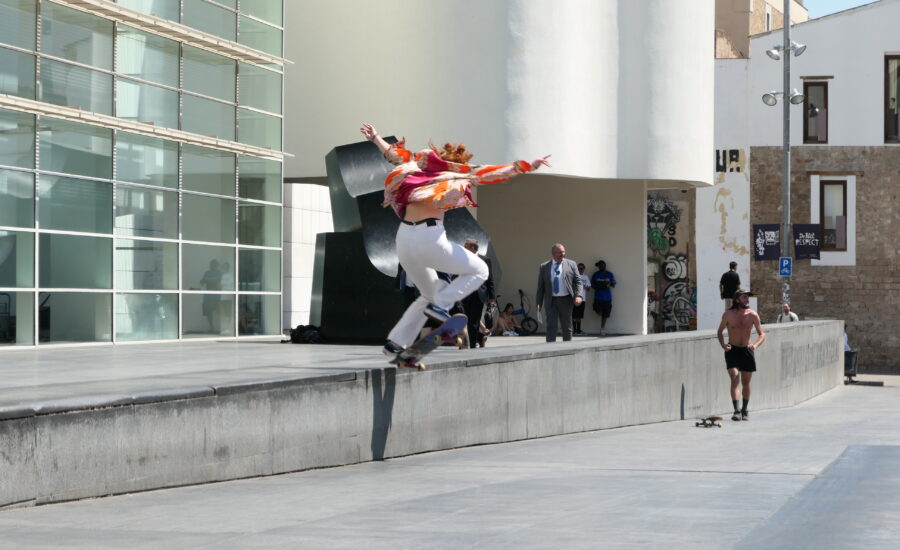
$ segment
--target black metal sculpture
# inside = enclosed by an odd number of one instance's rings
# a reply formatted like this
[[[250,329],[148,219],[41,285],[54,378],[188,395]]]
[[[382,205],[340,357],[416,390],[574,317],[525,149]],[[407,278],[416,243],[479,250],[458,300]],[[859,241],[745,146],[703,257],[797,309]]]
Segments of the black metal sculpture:
[[[374,145],[366,141],[334,148],[325,158],[330,194],[334,232],[317,234],[310,323],[318,326],[325,340],[367,342],[382,341],[404,311],[405,304],[397,282],[398,261],[395,246],[395,237],[400,221],[391,209],[382,207],[384,181],[391,168]],[[443,222],[450,241],[461,243],[471,237],[478,239],[491,258],[495,283],[499,285],[500,273],[499,261],[489,245],[489,238],[468,210],[461,208],[448,211]],[[396,139],[388,137],[387,142],[394,143]]]

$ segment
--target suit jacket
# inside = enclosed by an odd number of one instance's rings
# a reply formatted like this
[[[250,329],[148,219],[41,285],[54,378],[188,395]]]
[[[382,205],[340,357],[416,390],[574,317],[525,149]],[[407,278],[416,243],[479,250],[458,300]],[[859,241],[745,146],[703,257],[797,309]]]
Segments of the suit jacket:
[[[574,299],[580,294],[583,288],[583,282],[577,268],[577,263],[569,259],[563,259],[561,264],[560,281],[574,303]],[[536,299],[536,304],[541,304],[544,310],[548,312],[553,296],[551,267],[554,262],[551,260],[540,265]]]

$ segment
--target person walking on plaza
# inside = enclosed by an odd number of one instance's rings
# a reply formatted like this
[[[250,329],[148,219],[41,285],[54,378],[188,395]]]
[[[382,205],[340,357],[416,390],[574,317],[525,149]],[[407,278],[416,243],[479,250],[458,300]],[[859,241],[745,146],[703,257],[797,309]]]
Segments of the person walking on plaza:
[[[732,299],[735,293],[740,287],[741,282],[737,270],[737,262],[731,261],[729,264],[729,271],[725,272],[721,277],[719,287],[721,299],[723,300],[724,307],[727,312],[732,306]]]
[[[577,264],[573,261],[565,258],[566,250],[564,245],[557,243],[552,246],[551,251],[552,259],[540,265],[537,288],[536,301],[538,308],[542,308],[546,321],[546,342],[555,342],[558,327],[561,329],[564,341],[570,341],[572,337],[572,315],[574,307],[582,303],[583,283],[578,271]]]
[[[405,139],[392,145],[387,143],[372,125],[364,123],[360,129],[365,138],[376,145],[386,159],[397,167],[386,177],[383,206],[392,208],[401,220],[396,237],[396,251],[408,277],[421,294],[408,308],[389,334],[382,352],[392,360],[416,340],[428,317],[442,323],[450,317],[449,309],[482,285],[488,278],[488,267],[483,260],[460,245],[449,241],[443,227],[444,211],[456,208],[477,206],[472,199],[470,186],[498,183],[549,164],[546,157],[529,162],[520,160],[508,165],[469,165],[471,155],[463,144],[446,144],[441,148],[424,149],[414,154],[405,148]],[[439,283],[438,270],[456,276],[449,284]]]
[[[474,348],[478,346],[484,347],[487,335],[481,329],[485,305],[493,304],[496,299],[491,261],[488,257],[478,254],[479,248],[479,242],[473,238],[467,238],[463,247],[477,256],[488,266],[488,276],[484,283],[474,292],[463,298],[462,303],[463,310],[468,320],[468,335],[470,347]]]
[[[603,259],[594,264],[598,270],[592,275],[590,284],[594,289],[594,297],[593,308],[596,313],[601,316],[601,335],[606,336],[605,327],[612,310],[612,299],[611,288],[616,287],[616,280],[614,274],[608,271],[606,263]]]
[[[733,295],[731,308],[723,314],[717,333],[718,340],[725,352],[726,369],[730,379],[730,390],[734,411],[732,421],[749,420],[748,405],[751,394],[751,381],[753,373],[757,370],[754,351],[762,345],[766,338],[758,313],[749,308],[750,292],[739,289]],[[751,331],[754,327],[759,337],[751,344]],[[723,333],[727,329],[729,344],[724,343]],[[742,406],[738,407],[740,396],[744,398]]]
[[[586,267],[584,263],[578,263],[578,272],[583,284],[582,291],[580,295],[582,302],[573,308],[573,322],[574,334],[578,335],[583,334],[582,327],[582,319],[583,321],[586,306],[587,292],[591,285],[589,277],[584,274]]]
[[[784,302],[783,305],[782,313],[779,314],[776,321],[778,323],[795,322],[799,321],[798,315],[791,310],[791,306],[788,302]]]

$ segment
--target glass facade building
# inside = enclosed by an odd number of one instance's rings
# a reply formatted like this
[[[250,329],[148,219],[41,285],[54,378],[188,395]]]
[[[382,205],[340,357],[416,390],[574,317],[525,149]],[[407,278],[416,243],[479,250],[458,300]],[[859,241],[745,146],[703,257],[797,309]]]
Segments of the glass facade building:
[[[0,347],[65,343],[143,341],[281,334],[283,0],[118,0],[114,9],[76,0],[0,0]],[[141,14],[153,15],[160,24],[142,24]],[[184,33],[184,26],[201,33]]]

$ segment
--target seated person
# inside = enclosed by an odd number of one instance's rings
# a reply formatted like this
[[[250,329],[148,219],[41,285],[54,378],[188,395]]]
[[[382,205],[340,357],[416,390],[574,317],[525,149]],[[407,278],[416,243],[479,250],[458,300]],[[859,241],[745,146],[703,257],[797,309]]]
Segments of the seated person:
[[[521,331],[521,326],[518,322],[513,313],[513,305],[508,302],[501,312],[498,319],[497,324],[494,328],[494,334],[501,334],[507,336],[518,336],[517,329]]]

